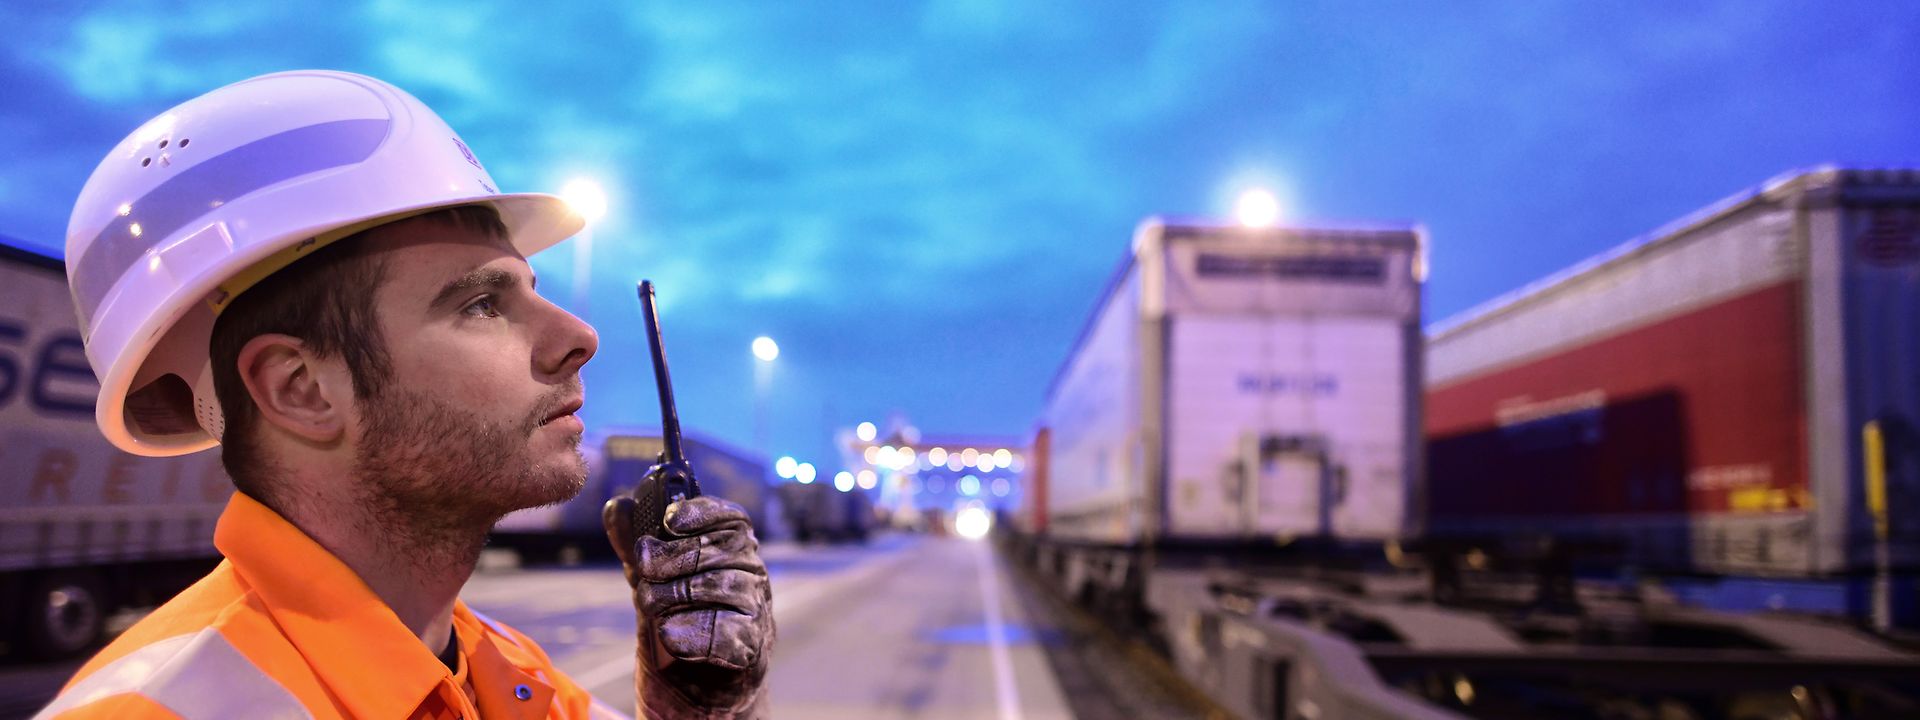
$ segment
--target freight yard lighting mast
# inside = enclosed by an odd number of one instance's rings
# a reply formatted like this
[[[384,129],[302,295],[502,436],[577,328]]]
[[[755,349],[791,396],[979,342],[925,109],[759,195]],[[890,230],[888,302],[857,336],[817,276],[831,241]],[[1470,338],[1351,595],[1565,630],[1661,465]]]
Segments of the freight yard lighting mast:
[[[594,225],[607,213],[608,200],[604,190],[599,183],[591,179],[579,178],[567,182],[560,191],[561,198],[586,221],[584,227],[573,239],[573,271],[572,276],[573,312],[585,319],[590,283]]]
[[[776,342],[768,336],[757,336],[751,343],[750,348],[755,360],[755,385],[754,438],[757,448],[764,458],[771,455],[768,427],[768,406],[774,361],[779,355],[779,348]]]

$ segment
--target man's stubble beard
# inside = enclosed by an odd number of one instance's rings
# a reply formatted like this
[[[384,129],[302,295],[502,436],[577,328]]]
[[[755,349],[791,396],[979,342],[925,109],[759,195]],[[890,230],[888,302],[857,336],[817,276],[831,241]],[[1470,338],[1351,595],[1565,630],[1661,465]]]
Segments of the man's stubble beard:
[[[578,380],[543,396],[525,416],[512,424],[493,422],[421,394],[389,387],[365,403],[363,440],[355,459],[355,476],[361,481],[362,505],[371,515],[371,532],[407,536],[392,539],[412,546],[454,544],[449,550],[477,552],[488,530],[503,516],[516,510],[563,502],[577,495],[585,483],[585,464],[578,450],[579,436],[571,437],[572,453],[567,461],[540,463],[532,455],[530,444],[542,418],[567,398],[580,395]]]

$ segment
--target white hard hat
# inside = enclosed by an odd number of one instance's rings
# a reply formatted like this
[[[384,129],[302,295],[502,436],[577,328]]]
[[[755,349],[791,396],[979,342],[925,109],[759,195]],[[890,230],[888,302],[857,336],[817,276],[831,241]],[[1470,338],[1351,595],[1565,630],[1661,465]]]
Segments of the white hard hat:
[[[95,417],[106,438],[124,451],[151,456],[184,455],[216,444],[224,426],[213,390],[208,344],[215,316],[235,294],[314,249],[355,231],[432,209],[471,204],[491,205],[500,213],[516,250],[528,256],[580,231],[584,220],[559,198],[544,194],[500,194],[486,170],[445,122],[417,99],[382,80],[338,71],[295,71],[262,76],[223,87],[168,110],[121,141],[91,174],[72,212],[66,240],[66,267],[89,361],[101,383]]]

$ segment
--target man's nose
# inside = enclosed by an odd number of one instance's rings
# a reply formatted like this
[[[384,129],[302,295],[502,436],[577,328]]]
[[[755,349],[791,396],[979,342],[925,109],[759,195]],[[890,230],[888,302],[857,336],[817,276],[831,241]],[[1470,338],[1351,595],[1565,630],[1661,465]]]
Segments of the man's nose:
[[[556,305],[546,303],[551,312],[547,325],[547,329],[536,349],[536,364],[543,374],[555,376],[570,376],[578,373],[583,365],[597,352],[598,336],[593,327]]]

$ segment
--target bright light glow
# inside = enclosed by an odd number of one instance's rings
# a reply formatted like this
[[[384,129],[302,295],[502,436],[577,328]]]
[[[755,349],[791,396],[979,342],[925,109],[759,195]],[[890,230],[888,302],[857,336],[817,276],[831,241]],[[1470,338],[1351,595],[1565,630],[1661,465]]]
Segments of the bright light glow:
[[[898,450],[895,458],[894,469],[898,470],[902,470],[916,463],[916,453],[914,449],[910,447],[903,447]]]
[[[965,448],[961,454],[961,462],[963,466],[971,467],[975,466],[979,458],[979,454],[977,450],[973,448]]]
[[[776,474],[783,479],[790,479],[794,477],[797,463],[791,456],[782,456],[776,462],[775,466]]]
[[[795,469],[795,478],[804,485],[810,483],[816,478],[816,469],[811,463],[800,463]]]
[[[861,422],[856,428],[856,437],[863,442],[872,442],[877,435],[877,428],[874,423],[868,422]]]
[[[1271,227],[1277,222],[1280,212],[1279,202],[1271,191],[1261,188],[1245,190],[1239,197],[1235,206],[1235,216],[1242,225],[1250,227]]]
[[[863,452],[863,457],[867,463],[877,465],[878,463],[880,448],[877,446],[867,446]]]
[[[948,453],[944,448],[938,447],[933,447],[927,454],[929,462],[934,465],[945,465],[947,461]]]
[[[567,182],[560,191],[560,197],[578,214],[589,223],[597,221],[605,215],[608,207],[608,199],[602,187],[591,179],[579,178]]]
[[[776,342],[767,336],[758,336],[751,343],[751,351],[758,360],[765,362],[772,362],[779,356],[779,348]]]
[[[962,494],[969,496],[977,495],[980,489],[980,479],[971,473],[960,478],[957,487]]]
[[[956,513],[954,523],[956,533],[969,540],[978,540],[984,538],[990,530],[992,521],[991,517],[985,509],[978,506],[967,506]]]
[[[855,478],[859,487],[863,489],[872,489],[876,487],[878,483],[878,478],[875,472],[869,469],[860,471]]]
[[[948,455],[946,466],[950,471],[959,471],[963,466],[961,454],[957,453],[952,453]]]
[[[815,476],[809,475],[805,479],[801,479],[796,476],[796,481],[802,484],[810,484],[813,480]]]
[[[996,462],[993,455],[983,453],[978,456],[976,466],[983,473],[992,471],[996,466]]]
[[[895,466],[896,459],[898,451],[893,447],[889,445],[883,446],[878,450],[876,459],[874,464],[881,467],[891,468]]]
[[[997,449],[993,454],[996,465],[1003,467],[1007,467],[1011,465],[1012,459],[1012,454],[1010,450],[1005,448]]]
[[[1011,483],[1005,477],[994,479],[991,486],[992,492],[995,496],[1003,497],[1007,496],[1011,490]]]
[[[855,480],[851,474],[843,472],[836,475],[834,483],[834,487],[841,492],[849,492],[854,488]]]
[[[132,236],[138,238],[143,234],[143,230],[141,224],[137,222],[130,224],[129,231]]]

